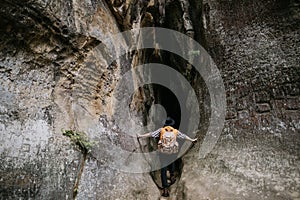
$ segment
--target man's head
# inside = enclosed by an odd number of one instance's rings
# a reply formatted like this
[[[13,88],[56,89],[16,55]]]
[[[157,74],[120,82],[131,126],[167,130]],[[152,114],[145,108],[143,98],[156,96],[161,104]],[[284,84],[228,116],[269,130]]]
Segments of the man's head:
[[[164,122],[164,126],[174,126],[175,125],[175,121],[170,117],[169,118],[168,116]]]

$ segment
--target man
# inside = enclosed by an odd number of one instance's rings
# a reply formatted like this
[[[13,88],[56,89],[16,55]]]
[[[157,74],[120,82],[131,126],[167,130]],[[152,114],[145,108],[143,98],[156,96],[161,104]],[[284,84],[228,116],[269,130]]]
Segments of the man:
[[[163,191],[162,195],[163,197],[167,197],[169,196],[169,192],[168,187],[173,184],[176,180],[174,173],[175,171],[175,161],[177,158],[178,148],[179,150],[178,144],[176,140],[178,138],[184,139],[192,142],[196,142],[197,138],[193,139],[174,128],[172,127],[175,125],[175,121],[170,117],[168,117],[165,121],[163,127],[153,132],[147,133],[142,135],[138,135],[138,138],[144,138],[149,137],[158,138],[159,136],[158,148],[161,170],[161,179]],[[170,181],[171,181],[170,185],[168,184],[167,179],[167,170],[169,170],[170,174]]]

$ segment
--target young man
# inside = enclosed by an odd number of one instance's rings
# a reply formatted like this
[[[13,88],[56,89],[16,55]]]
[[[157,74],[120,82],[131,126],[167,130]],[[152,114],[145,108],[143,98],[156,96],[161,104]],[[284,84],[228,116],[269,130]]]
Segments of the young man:
[[[192,139],[183,133],[172,127],[175,125],[175,121],[172,118],[168,117],[165,121],[163,127],[153,132],[147,133],[142,135],[138,135],[138,138],[144,138],[149,137],[158,138],[159,136],[158,148],[161,170],[161,179],[163,190],[162,196],[164,197],[168,197],[169,196],[169,192],[168,187],[174,183],[176,180],[174,173],[175,171],[175,162],[177,158],[177,154],[179,149],[178,144],[176,140],[178,138],[184,139],[192,142],[196,142],[198,138]],[[169,170],[171,183],[169,185],[167,181],[167,170]]]

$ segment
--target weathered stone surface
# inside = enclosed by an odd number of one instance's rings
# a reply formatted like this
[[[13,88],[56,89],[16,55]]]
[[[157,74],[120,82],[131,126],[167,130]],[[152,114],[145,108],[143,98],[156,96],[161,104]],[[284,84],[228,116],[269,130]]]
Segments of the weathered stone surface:
[[[257,104],[257,112],[260,113],[269,112],[271,109],[269,104],[267,103],[263,103],[261,104]]]
[[[300,114],[298,106],[299,98],[299,29],[299,14],[287,14],[299,11],[299,3],[295,1],[268,1],[264,2],[254,1],[227,1],[209,0],[207,1],[192,1],[194,5],[202,5],[200,11],[202,22],[197,22],[194,16],[194,22],[200,25],[194,32],[203,33],[202,37],[198,36],[198,41],[205,46],[221,71],[227,94],[227,116],[223,134],[216,147],[206,159],[195,162],[197,151],[191,152],[183,158],[184,164],[179,190],[186,194],[186,199],[298,199],[299,195],[295,195],[299,189],[300,170],[296,168],[299,163],[299,119]]]
[[[111,117],[116,107],[111,100],[112,94],[121,76],[132,67],[147,62],[158,62],[170,65],[186,77],[194,89],[200,103],[201,117],[198,136],[200,141],[183,157],[183,166],[181,176],[171,188],[171,199],[299,199],[300,182],[299,161],[300,144],[299,65],[300,61],[299,2],[295,0],[288,1],[278,0],[262,1],[254,0],[230,1],[208,0],[141,1],[135,0],[117,1],[64,1],[46,0],[30,1],[2,0],[0,10],[0,153],[1,160],[0,173],[0,199],[72,199],[77,191],[77,199],[157,199],[160,194],[149,174],[131,174],[112,168],[111,164],[117,162],[115,152],[109,152],[110,146],[117,145],[132,152],[141,150],[134,138],[128,138],[120,132]],[[160,26],[173,29],[193,37],[205,47],[216,63],[221,72],[226,90],[227,104],[227,115],[223,133],[214,149],[206,158],[199,160],[198,153],[203,135],[207,129],[210,117],[210,109],[209,94],[202,78],[186,62],[176,56],[158,49],[133,52],[129,55],[120,55],[122,48],[126,48],[125,40],[112,41],[104,50],[98,48],[103,40],[121,31],[146,26]],[[168,106],[176,111],[176,103],[164,100],[165,90],[158,87],[149,86],[139,89],[129,106],[140,114],[141,121],[146,122],[148,118],[147,113],[153,103],[172,104]],[[84,131],[96,144],[86,159],[68,139],[61,134],[61,128]],[[122,56],[113,63],[108,63],[108,58],[114,53]],[[147,168],[144,160],[135,160],[136,164]],[[140,77],[136,75],[133,80],[137,82]],[[73,185],[79,180],[78,188]]]
[[[73,129],[86,132],[90,137],[103,134],[99,121],[100,115],[104,114],[110,119],[114,108],[110,101],[110,97],[120,73],[121,66],[130,65],[130,61],[124,57],[111,64],[107,63],[107,55],[113,51],[118,57],[125,43],[122,39],[113,41],[107,47],[111,52],[100,51],[97,47],[103,40],[120,31],[116,22],[106,3],[102,1],[35,1],[1,1],[0,16],[1,20],[0,37],[0,73],[1,81],[0,94],[0,119],[1,141],[0,148],[1,160],[0,199],[74,199],[74,190],[78,191],[78,198],[84,199],[89,196],[90,190],[86,187],[91,183],[97,183],[95,194],[92,199],[114,199],[155,198],[154,191],[159,192],[156,188],[151,187],[152,183],[148,174],[141,174],[137,176],[127,173],[115,171],[108,166],[102,167],[100,157],[107,157],[111,159],[111,154],[96,156],[97,161],[89,157],[81,177],[83,155],[72,145],[67,137],[62,136],[61,129]],[[102,138],[103,143],[110,144],[110,137],[111,132]],[[77,179],[80,178],[79,187],[74,189]],[[133,193],[121,192],[125,188]],[[115,183],[108,185],[112,179],[116,179]],[[144,185],[138,184],[142,178]],[[153,192],[147,194],[146,189]]]

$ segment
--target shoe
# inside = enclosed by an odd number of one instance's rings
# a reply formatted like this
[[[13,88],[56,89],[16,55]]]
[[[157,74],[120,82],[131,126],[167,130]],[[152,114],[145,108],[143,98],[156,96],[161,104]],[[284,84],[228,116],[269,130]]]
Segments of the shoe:
[[[171,175],[170,181],[170,185],[173,185],[176,181],[176,179],[174,175],[172,177]]]
[[[165,197],[169,197],[169,192],[167,188],[164,188],[163,191],[162,196]]]

